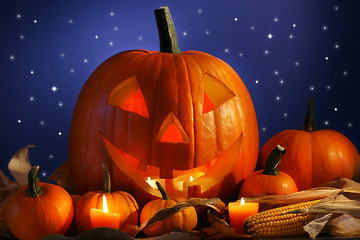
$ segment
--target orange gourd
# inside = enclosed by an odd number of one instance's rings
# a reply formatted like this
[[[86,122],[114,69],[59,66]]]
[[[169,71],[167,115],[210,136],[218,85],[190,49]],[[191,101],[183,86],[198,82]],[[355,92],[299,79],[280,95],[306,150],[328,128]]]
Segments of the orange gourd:
[[[234,194],[237,190],[237,183],[254,171],[257,159],[259,139],[256,115],[251,98],[244,84],[234,70],[227,64],[214,56],[198,51],[180,51],[177,40],[176,33],[168,7],[155,10],[160,39],[160,51],[132,50],[119,53],[108,59],[93,72],[83,87],[75,107],[70,130],[69,143],[69,162],[71,179],[75,192],[82,194],[88,191],[100,189],[102,185],[102,172],[100,166],[104,161],[108,165],[112,178],[113,189],[126,191],[136,198],[141,207],[150,200],[161,196],[158,190],[147,182],[147,178],[167,182],[164,187],[170,197],[187,198],[195,196],[189,194],[188,187],[195,184],[201,186],[201,192],[196,197],[220,197],[225,201],[235,198]],[[190,176],[195,180],[190,183]]]
[[[341,178],[347,178],[351,179],[354,170],[354,166],[359,154],[355,146],[347,137],[336,131],[328,129],[316,130],[316,126],[314,116],[314,112],[313,99],[309,99],[309,103],[307,116],[304,125],[303,130],[295,130],[291,129],[280,132],[267,141],[261,149],[259,154],[258,167],[260,169],[264,168],[266,158],[275,146],[279,144],[287,149],[287,153],[283,158],[279,170],[286,172],[293,178],[296,183],[299,190],[307,189],[318,186],[324,183]]]
[[[65,234],[71,223],[74,215],[72,200],[69,194],[62,188],[56,185],[37,181],[37,174],[40,166],[35,166],[29,171],[28,180],[28,185],[22,188],[12,196],[5,208],[5,218],[6,224],[11,232],[20,240],[37,240],[50,234]]]
[[[144,234],[149,237],[153,237],[161,235],[172,232],[178,229],[185,231],[189,231],[196,227],[197,223],[197,213],[194,207],[184,209],[183,211],[177,213],[170,218],[169,219],[157,221],[157,222],[147,228],[143,229]],[[140,223],[142,224],[152,218],[158,210],[176,205],[177,201],[173,199],[169,199],[165,191],[159,182],[156,182],[157,186],[160,191],[162,195],[162,199],[153,200],[147,203],[143,208],[141,212],[140,219]]]
[[[292,178],[286,173],[278,170],[278,167],[282,158],[286,152],[285,148],[284,148],[279,145],[277,145],[274,149],[269,155],[266,161],[265,165],[264,170],[259,170],[253,173],[246,178],[240,190],[239,198],[244,197],[257,197],[263,195],[277,195],[293,193],[298,191],[296,184]]]
[[[103,195],[105,195],[107,203],[109,213],[116,213],[120,215],[120,221],[118,229],[123,229],[127,224],[138,225],[139,209],[137,202],[128,192],[119,191],[111,192],[111,185],[110,176],[106,167],[104,165],[103,167],[105,178],[104,191],[91,191],[87,193],[80,197],[76,204],[75,213],[75,225],[79,233],[86,231],[93,228],[91,221],[90,214],[90,209],[103,209]]]

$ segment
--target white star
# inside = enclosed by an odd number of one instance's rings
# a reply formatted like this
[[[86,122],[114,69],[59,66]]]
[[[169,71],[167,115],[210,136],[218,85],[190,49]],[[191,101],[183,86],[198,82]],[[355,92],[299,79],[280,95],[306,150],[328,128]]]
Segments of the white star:
[[[11,61],[14,61],[15,59],[15,55],[11,54],[9,57],[10,62]]]
[[[59,136],[62,136],[62,132],[60,130],[58,133]]]
[[[202,14],[203,12],[203,11],[200,7],[197,11],[198,14]]]
[[[74,68],[70,68],[69,71],[70,73],[74,73],[75,71],[75,69]]]
[[[274,70],[273,74],[276,76],[278,76],[280,74],[279,70]]]
[[[54,159],[54,155],[50,153],[48,156],[49,159]]]
[[[323,25],[322,28],[323,31],[327,31],[328,30],[328,26],[327,25]]]
[[[210,31],[208,30],[206,30],[205,33],[205,35],[210,35]]]
[[[261,129],[262,132],[266,132],[267,131],[267,127],[265,126],[264,125]]]
[[[54,84],[50,89],[54,94],[55,96],[55,93],[60,89]]]
[[[111,41],[107,44],[111,47],[115,44],[113,43],[115,42]]]
[[[34,73],[33,69],[32,71],[31,69],[30,74],[33,75]]]
[[[60,108],[62,108],[64,106],[63,102],[59,101],[61,102],[58,102],[57,106]]]
[[[39,123],[40,126],[44,126],[45,125],[45,121],[44,120],[40,120]]]
[[[334,7],[334,11],[336,11],[336,12],[340,10],[340,7],[336,5]]]
[[[250,30],[253,31],[254,31],[256,27],[253,25],[251,27],[250,25]]]
[[[143,37],[142,36],[138,36],[138,41],[142,41],[143,39]]]
[[[16,19],[20,20],[22,18],[22,14],[20,13],[16,13],[15,15]]]
[[[237,22],[238,20],[237,16],[236,18],[235,16],[234,21]]]
[[[289,34],[288,38],[291,40],[295,39],[294,38],[294,34]]]
[[[23,122],[21,121],[23,120],[19,119],[17,121],[19,124]]]
[[[336,43],[335,45],[334,43],[334,49],[336,50],[340,49],[340,44]]]
[[[280,85],[284,85],[285,84],[285,80],[284,79],[280,79],[279,82]]]
[[[270,54],[270,50],[266,49],[264,51],[264,55],[267,56]]]
[[[73,24],[73,19],[69,19],[68,22],[69,24]]]
[[[293,28],[296,28],[297,26],[296,22],[295,24],[294,22],[292,25]]]
[[[299,61],[295,61],[294,65],[295,67],[299,67],[300,66],[300,62]]]
[[[309,87],[309,91],[314,92],[315,91],[315,87],[316,86],[312,85]]]
[[[330,125],[330,121],[328,120],[324,120],[323,124],[325,125],[323,126],[329,126]]]
[[[332,88],[333,87],[329,84],[326,86],[326,90],[330,91]]]
[[[338,108],[336,107],[334,107],[334,111],[337,112],[338,110]]]
[[[324,58],[327,62],[329,59],[329,57],[327,56]]]
[[[352,128],[353,127],[353,123],[352,122],[348,122],[347,125],[348,128]]]
[[[113,31],[117,32],[118,31],[118,27],[116,26],[114,26],[113,29]]]
[[[35,102],[35,97],[34,96],[30,96],[29,99],[30,102]]]
[[[289,117],[288,116],[288,113],[286,112],[285,112],[281,115],[285,118]]]
[[[242,53],[241,51],[239,54],[239,57],[243,57],[244,55],[243,51]]]
[[[271,42],[271,41],[275,36],[271,33],[271,29],[269,32],[265,37],[269,39],[269,42]]]
[[[181,33],[183,34],[182,35],[185,37],[189,34],[185,31]]]
[[[83,63],[87,64],[89,60],[87,59],[89,58],[84,58],[83,61]]]
[[[60,56],[61,58],[65,58],[65,53],[61,53]]]
[[[45,171],[41,173],[41,176],[45,178],[47,175],[47,173]]]
[[[259,80],[256,79],[255,82],[255,84],[259,84]]]
[[[273,20],[276,24],[277,23],[279,22],[279,18],[278,17],[274,17]]]
[[[229,53],[230,51],[230,49],[229,48],[225,48],[224,51],[225,53]]]
[[[110,11],[109,14],[110,17],[114,17],[115,16],[115,12],[114,11]]]
[[[348,71],[344,70],[342,73],[343,76],[348,76]]]
[[[38,22],[37,18],[36,20],[35,18],[33,22],[36,24]]]
[[[25,39],[25,35],[24,34],[20,34],[19,37],[20,41],[21,40]]]
[[[275,96],[275,101],[279,102],[281,100],[281,96],[280,95],[276,95],[278,96]]]
[[[96,34],[94,38],[97,39],[100,37],[97,35]]]

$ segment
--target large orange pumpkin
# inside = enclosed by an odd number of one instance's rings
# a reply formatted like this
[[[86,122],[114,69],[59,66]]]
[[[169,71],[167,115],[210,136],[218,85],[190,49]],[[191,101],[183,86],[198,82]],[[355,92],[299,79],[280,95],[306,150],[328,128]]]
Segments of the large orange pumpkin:
[[[287,153],[282,159],[279,170],[286,172],[293,178],[296,183],[298,190],[302,190],[319,186],[320,184],[344,177],[351,179],[354,169],[355,163],[359,155],[358,151],[351,141],[339,132],[330,129],[316,130],[316,126],[314,116],[313,103],[313,99],[309,99],[309,103],[307,116],[304,125],[303,130],[295,130],[291,129],[280,132],[267,141],[261,149],[259,155],[258,168],[262,169],[265,165],[266,158],[276,145],[281,145],[287,149]]]
[[[187,194],[190,186],[197,185],[201,188],[200,195],[204,197],[217,196],[227,200],[233,197],[238,183],[255,169],[258,151],[258,131],[256,115],[250,95],[240,78],[231,67],[220,59],[199,51],[179,51],[175,29],[168,8],[164,7],[155,11],[160,39],[160,52],[144,50],[133,50],[122,52],[108,59],[95,70],[85,84],[77,100],[71,125],[69,143],[69,160],[72,183],[76,192],[81,193],[95,189],[100,189],[102,185],[101,163],[106,162],[110,168],[114,189],[127,191],[135,197],[141,206],[154,197],[160,197],[157,187],[150,182],[157,180],[163,184],[169,196],[186,198],[192,196]]]

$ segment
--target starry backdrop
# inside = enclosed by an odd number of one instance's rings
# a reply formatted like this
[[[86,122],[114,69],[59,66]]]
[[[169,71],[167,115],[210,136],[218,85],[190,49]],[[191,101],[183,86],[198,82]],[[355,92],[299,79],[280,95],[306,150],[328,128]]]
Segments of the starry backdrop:
[[[315,97],[315,115],[318,129],[329,128],[340,132],[346,136],[360,149],[360,97],[359,93],[360,63],[359,29],[360,20],[358,0],[180,0],[105,0],[80,0],[76,1],[62,0],[1,0],[0,5],[0,103],[1,111],[0,126],[1,136],[0,167],[7,174],[7,163],[17,150],[29,144],[37,145],[29,151],[31,163],[40,165],[40,176],[44,181],[67,157],[69,128],[76,99],[89,75],[106,59],[119,52],[131,49],[159,50],[156,24],[153,9],[168,5],[175,23],[181,50],[200,50],[222,59],[235,69],[249,90],[257,114],[260,137],[260,147],[272,136],[285,129],[301,129],[305,118],[308,98]]]

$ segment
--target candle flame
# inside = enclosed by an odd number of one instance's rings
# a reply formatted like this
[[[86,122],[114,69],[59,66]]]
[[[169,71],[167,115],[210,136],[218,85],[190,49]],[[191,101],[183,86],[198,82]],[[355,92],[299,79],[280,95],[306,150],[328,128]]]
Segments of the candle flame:
[[[104,213],[108,213],[108,209],[106,197],[107,196],[103,195],[103,211]]]
[[[190,181],[193,181],[194,179],[191,175],[190,177]]]
[[[242,197],[240,201],[240,205],[244,205],[245,203],[245,201],[243,197]]]
[[[149,181],[152,179],[149,177],[146,179]]]

